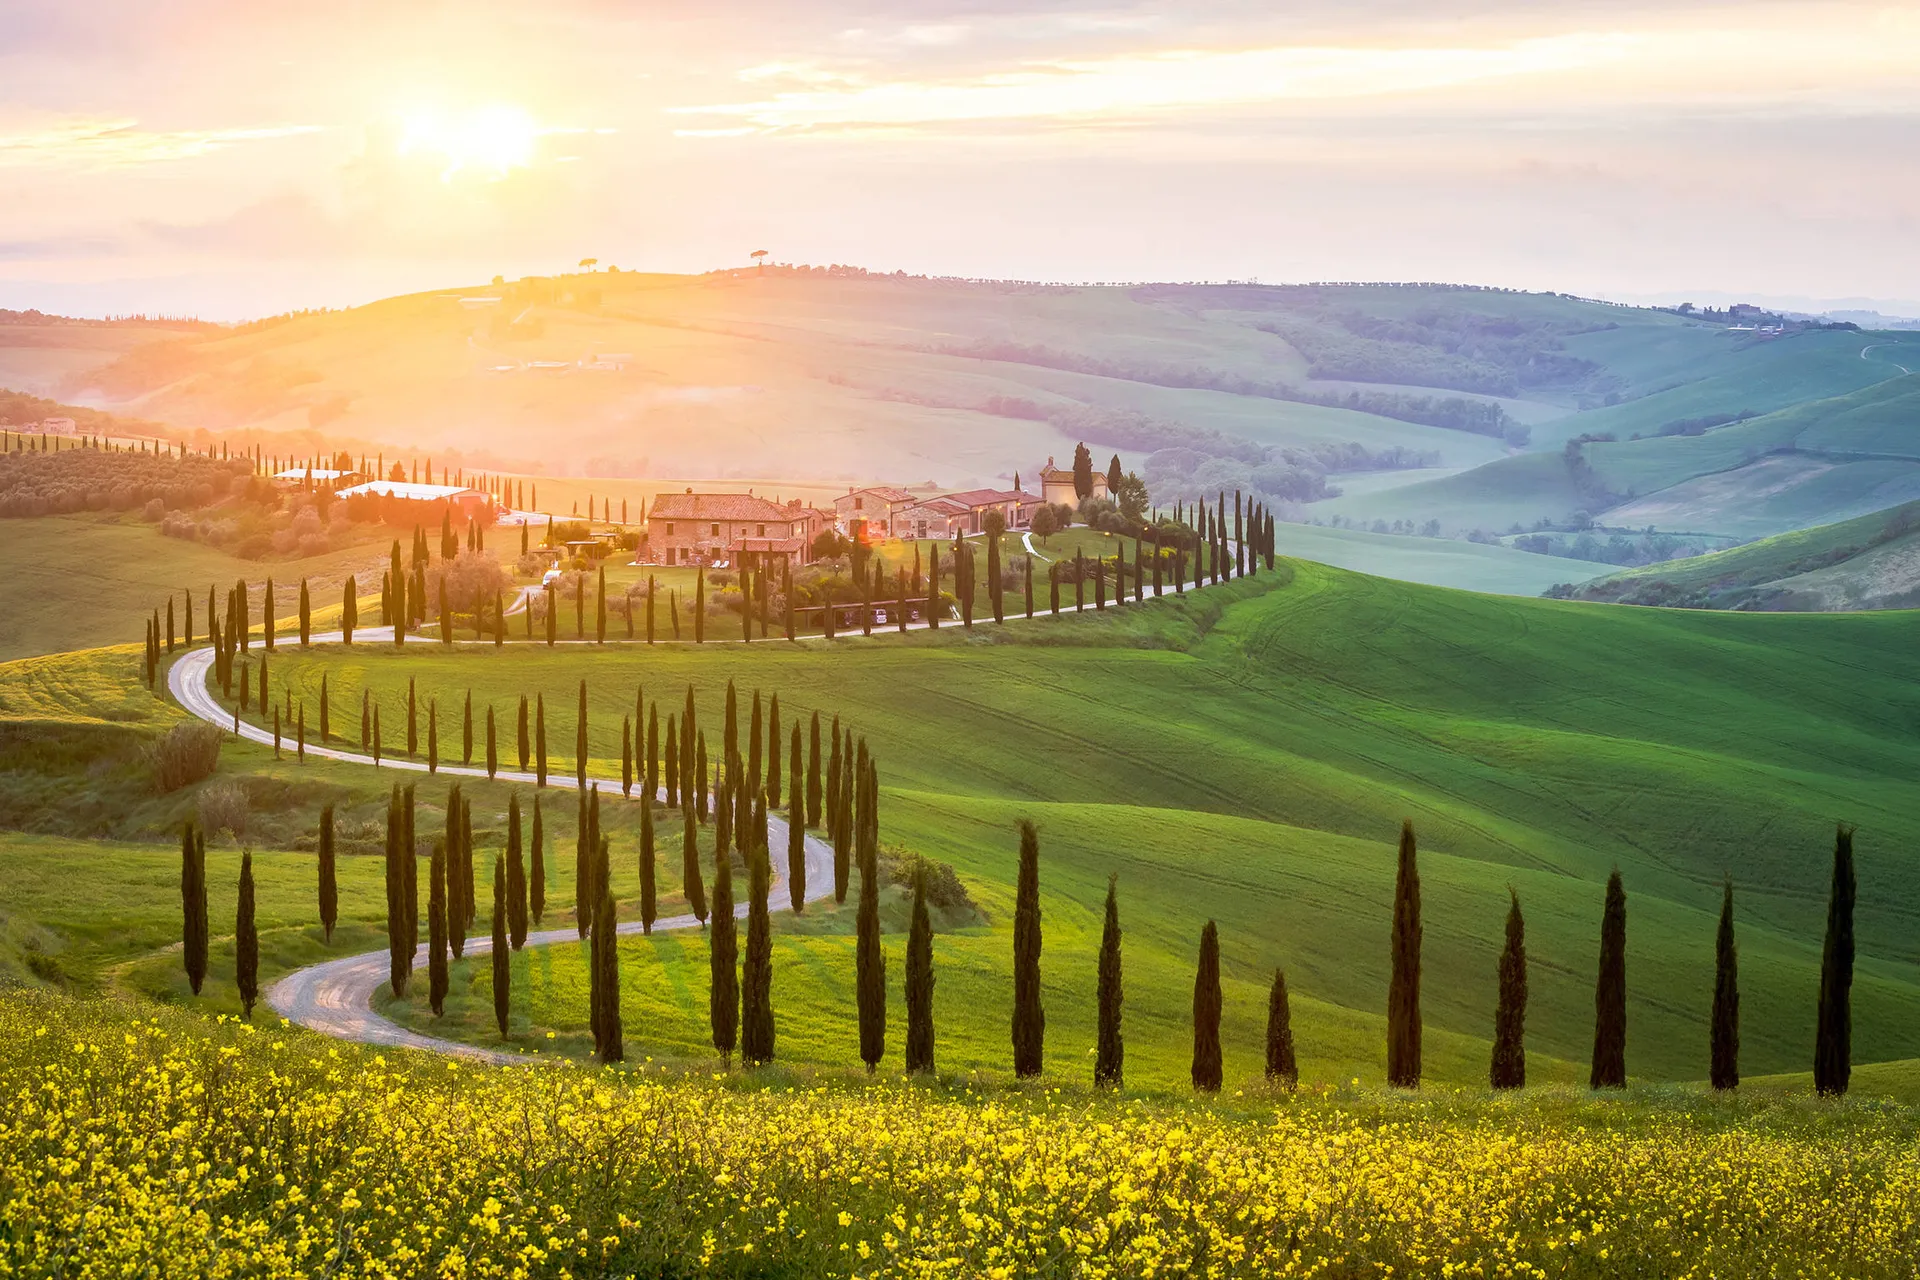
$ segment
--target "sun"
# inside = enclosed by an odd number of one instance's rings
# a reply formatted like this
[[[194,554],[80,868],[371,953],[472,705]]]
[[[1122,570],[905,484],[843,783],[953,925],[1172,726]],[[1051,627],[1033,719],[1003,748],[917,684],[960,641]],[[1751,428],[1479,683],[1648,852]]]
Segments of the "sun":
[[[458,113],[423,111],[406,118],[397,149],[401,156],[425,156],[441,164],[440,180],[447,183],[462,175],[477,176],[490,181],[502,180],[513,170],[531,165],[541,129],[527,110],[510,104],[493,104]]]

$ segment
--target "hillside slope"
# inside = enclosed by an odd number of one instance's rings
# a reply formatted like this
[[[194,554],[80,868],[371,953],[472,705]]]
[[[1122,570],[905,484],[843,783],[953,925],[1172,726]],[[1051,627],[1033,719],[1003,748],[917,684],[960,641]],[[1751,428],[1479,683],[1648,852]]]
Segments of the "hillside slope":
[[[1634,604],[1713,609],[1812,611],[1910,608],[1920,603],[1920,502],[1830,525],[1778,535],[1726,551],[1613,574],[1574,589],[1570,598]]]

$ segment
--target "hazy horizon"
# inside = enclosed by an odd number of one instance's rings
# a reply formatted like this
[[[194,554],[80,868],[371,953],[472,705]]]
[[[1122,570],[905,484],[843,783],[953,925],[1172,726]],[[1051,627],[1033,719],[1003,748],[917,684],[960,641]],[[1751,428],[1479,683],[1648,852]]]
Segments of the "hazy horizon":
[[[1920,179],[1896,160],[1920,137],[1920,4],[1645,4],[1311,5],[1284,14],[1241,2],[1172,9],[1066,1],[1033,8],[944,0],[885,6],[838,0],[800,10],[741,0],[642,16],[612,2],[268,11],[217,0],[167,6],[15,0],[0,19],[0,166],[13,195],[0,216],[0,306],[86,314],[157,312],[235,319],[566,268],[583,258],[649,271],[699,271],[741,262],[762,247],[779,260],[931,274],[1055,280],[1452,280],[1643,302],[1745,298],[1920,315],[1920,261],[1898,251],[1920,214]]]

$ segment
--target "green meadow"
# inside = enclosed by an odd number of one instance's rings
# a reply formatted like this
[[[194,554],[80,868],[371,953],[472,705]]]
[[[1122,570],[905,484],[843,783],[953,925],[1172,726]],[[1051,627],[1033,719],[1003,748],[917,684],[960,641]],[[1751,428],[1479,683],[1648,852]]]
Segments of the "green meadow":
[[[369,691],[392,744],[408,685],[441,708],[443,753],[466,695],[510,721],[520,695],[545,697],[554,772],[571,773],[578,686],[587,682],[590,772],[618,778],[621,721],[640,696],[676,711],[691,684],[714,750],[725,684],[781,696],[782,716],[837,714],[875,750],[882,783],[882,839],[954,866],[985,920],[939,936],[941,1062],[956,1071],[1004,1069],[1015,820],[1032,817],[1042,829],[1050,1070],[1078,1076],[1090,1044],[1097,916],[1108,875],[1117,875],[1127,940],[1130,1079],[1167,1087],[1184,1077],[1188,977],[1201,924],[1218,920],[1227,975],[1228,1075],[1255,1074],[1265,985],[1275,966],[1288,970],[1303,1068],[1310,1079],[1379,1078],[1394,837],[1406,817],[1421,836],[1430,1073],[1464,1083],[1483,1078],[1501,920],[1511,888],[1526,909],[1533,971],[1528,1041],[1546,1078],[1578,1075],[1589,1045],[1601,884],[1617,865],[1629,891],[1629,1068],[1639,1080],[1694,1080],[1704,1074],[1713,921],[1723,875],[1736,883],[1743,978],[1743,1061],[1750,1074],[1797,1072],[1807,1066],[1833,823],[1860,824],[1860,964],[1854,989],[1856,1058],[1866,1063],[1920,1057],[1914,934],[1920,887],[1910,860],[1915,657],[1906,615],[1704,615],[1483,596],[1390,582],[1299,561],[1274,574],[1138,609],[933,635],[724,645],[388,646],[279,651],[272,664],[274,696],[313,704],[325,673],[337,731]],[[853,1060],[849,909],[816,908],[780,928],[774,989],[785,1059],[832,1068]],[[631,1045],[677,1060],[702,1054],[705,956],[696,938],[629,943],[622,984]],[[566,945],[525,960],[517,1035],[536,1048],[576,1046],[585,1015],[583,965]],[[631,826],[615,835],[615,891],[630,900],[636,885]],[[372,769],[312,763],[308,775],[372,775]],[[673,882],[678,843],[663,839],[663,886]],[[485,977],[476,973],[461,998],[486,1009]],[[487,1040],[493,1033],[469,1015],[448,1030]],[[896,985],[902,937],[896,912],[888,936]],[[572,796],[558,795],[556,826],[570,836]],[[413,776],[430,805],[445,784]]]

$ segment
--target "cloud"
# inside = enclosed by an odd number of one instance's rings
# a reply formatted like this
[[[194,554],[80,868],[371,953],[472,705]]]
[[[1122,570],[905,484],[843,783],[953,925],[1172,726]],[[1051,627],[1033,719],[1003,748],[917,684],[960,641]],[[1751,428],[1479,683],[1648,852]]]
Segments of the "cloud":
[[[65,122],[29,131],[0,134],[0,167],[77,166],[91,168],[119,168],[200,157],[237,145],[320,132],[320,126],[294,124],[236,128],[158,131],[142,129],[134,119]]]

